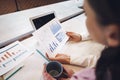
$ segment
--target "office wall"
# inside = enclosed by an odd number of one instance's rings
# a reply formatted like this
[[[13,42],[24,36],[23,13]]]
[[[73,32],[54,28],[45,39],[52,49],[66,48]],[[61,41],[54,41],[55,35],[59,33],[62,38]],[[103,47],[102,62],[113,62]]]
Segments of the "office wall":
[[[0,15],[9,13],[17,11],[19,11],[32,8],[46,5],[59,2],[64,1],[66,0],[0,0]]]
[[[3,14],[10,13],[11,12],[15,12],[16,10],[16,6],[14,0],[0,0],[0,15]]]

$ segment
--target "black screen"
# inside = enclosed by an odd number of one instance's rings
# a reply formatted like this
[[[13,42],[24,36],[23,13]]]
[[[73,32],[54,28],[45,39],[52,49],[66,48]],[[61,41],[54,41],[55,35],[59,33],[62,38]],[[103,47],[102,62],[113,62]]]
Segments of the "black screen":
[[[54,18],[55,18],[55,17],[54,13],[53,13],[43,16],[40,17],[32,20],[34,24],[36,29],[38,29],[42,26],[49,22],[50,21]]]

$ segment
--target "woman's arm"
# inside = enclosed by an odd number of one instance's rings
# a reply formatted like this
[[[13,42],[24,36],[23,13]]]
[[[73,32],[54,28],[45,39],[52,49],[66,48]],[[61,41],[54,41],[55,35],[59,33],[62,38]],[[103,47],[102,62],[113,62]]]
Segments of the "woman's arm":
[[[79,42],[83,40],[86,40],[90,38],[86,35],[84,34],[81,35],[73,32],[68,32],[66,33],[69,37],[69,40],[67,41]],[[46,55],[48,58],[49,59],[52,61],[58,61],[62,63],[70,64],[70,62],[71,60],[69,55],[62,54],[58,54],[54,57],[50,57],[47,55]]]
[[[67,41],[71,41],[78,42],[91,39],[90,36],[91,35],[85,34],[80,34],[72,32],[69,32],[65,33],[69,36],[69,40]]]

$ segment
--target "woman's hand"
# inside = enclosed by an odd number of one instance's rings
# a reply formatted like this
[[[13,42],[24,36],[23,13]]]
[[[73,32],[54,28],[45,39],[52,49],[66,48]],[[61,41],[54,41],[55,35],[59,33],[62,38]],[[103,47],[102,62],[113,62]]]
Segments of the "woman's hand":
[[[82,36],[79,34],[72,32],[69,32],[65,33],[69,36],[69,40],[67,41],[72,41],[77,42],[82,41]]]
[[[63,54],[58,54],[53,58],[54,57],[49,57],[46,52],[46,55],[49,60],[54,61],[58,61],[65,64],[70,64],[70,56]]]
[[[61,78],[58,80],[70,80],[70,79],[74,73],[74,71],[73,70],[68,68],[64,66],[63,67],[65,71],[68,75],[68,78]],[[56,79],[52,77],[49,73],[46,72],[46,64],[44,64],[43,75],[44,80],[56,80]]]
[[[75,72],[71,69],[63,65],[63,67],[65,71],[68,75],[68,78],[71,78],[74,73]]]
[[[44,80],[57,80],[51,76],[51,75],[46,72],[46,64],[44,64],[43,75]]]

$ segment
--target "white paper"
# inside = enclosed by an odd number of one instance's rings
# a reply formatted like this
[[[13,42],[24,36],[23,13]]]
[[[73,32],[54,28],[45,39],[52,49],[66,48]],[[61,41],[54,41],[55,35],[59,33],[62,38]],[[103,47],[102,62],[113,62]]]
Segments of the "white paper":
[[[0,76],[4,74],[12,69],[21,62],[25,59],[30,55],[33,53],[30,51],[18,41],[15,42],[1,49],[0,50]]]
[[[58,20],[54,19],[52,20],[45,25],[43,26],[32,34],[38,39],[40,45],[39,49],[45,56],[45,53],[48,53],[48,55],[57,53],[57,51],[59,51],[61,49],[68,39],[68,36],[67,36],[65,31],[63,30],[61,25],[60,24]]]

